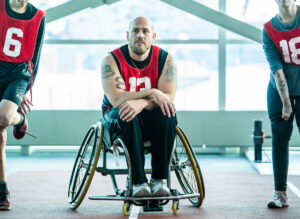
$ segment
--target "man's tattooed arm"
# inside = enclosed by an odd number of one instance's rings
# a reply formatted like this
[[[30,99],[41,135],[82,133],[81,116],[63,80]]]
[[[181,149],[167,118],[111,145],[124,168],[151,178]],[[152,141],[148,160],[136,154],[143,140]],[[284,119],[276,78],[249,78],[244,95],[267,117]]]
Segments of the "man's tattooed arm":
[[[177,68],[176,63],[175,63],[173,58],[171,58],[166,61],[166,73],[165,71],[166,81],[169,82],[176,82],[177,74]]]
[[[124,91],[126,91],[125,84],[123,78],[120,76],[119,76],[115,78],[116,83],[117,81],[116,88],[120,89]]]
[[[112,69],[111,66],[112,65],[107,65],[107,64],[103,66],[101,70],[102,74],[102,79],[106,79],[116,74],[115,73]]]

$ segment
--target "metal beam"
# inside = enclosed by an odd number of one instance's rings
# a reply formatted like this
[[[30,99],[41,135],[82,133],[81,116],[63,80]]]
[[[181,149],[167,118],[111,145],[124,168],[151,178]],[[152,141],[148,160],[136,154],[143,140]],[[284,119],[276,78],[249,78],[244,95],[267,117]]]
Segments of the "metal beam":
[[[70,1],[52,8],[46,10],[46,22],[49,23],[56,20],[69,15],[85,9],[88,8],[93,8],[104,5],[104,4],[108,4],[108,5],[116,2],[120,0],[70,0]]]
[[[95,45],[116,44],[122,44],[128,42],[125,40],[115,40],[111,39],[105,40],[92,40],[86,39],[88,40],[74,39],[68,39],[64,40],[60,39],[46,39],[44,44],[48,44],[71,45],[69,44],[76,45]],[[157,40],[156,39],[155,44],[190,44],[195,45],[200,44],[198,45],[205,44],[218,44],[220,40],[216,39],[195,39],[185,40],[169,39],[165,39],[163,40]],[[228,39],[226,41],[227,44],[253,44],[254,42],[249,40],[237,39],[232,40]]]
[[[219,90],[218,91],[219,96],[218,100],[219,104],[219,110],[223,111],[226,110],[226,55],[226,30],[223,30],[225,29],[219,27],[218,33],[219,38],[218,55],[218,68],[219,72],[218,85]],[[226,13],[226,0],[222,0],[224,1],[219,1],[219,11]]]
[[[245,37],[259,43],[262,43],[262,31],[259,29],[249,24],[236,19],[229,16],[223,13],[210,8],[200,3],[196,2],[192,0],[160,0],[168,4],[185,11],[198,17],[208,21],[221,27],[228,30]]]

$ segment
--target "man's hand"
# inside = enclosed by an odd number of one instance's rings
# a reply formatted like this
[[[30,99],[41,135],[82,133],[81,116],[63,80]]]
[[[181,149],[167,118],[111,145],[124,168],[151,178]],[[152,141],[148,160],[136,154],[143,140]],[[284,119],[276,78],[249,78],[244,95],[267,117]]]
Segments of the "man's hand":
[[[286,121],[288,120],[292,112],[292,108],[291,106],[290,99],[288,98],[284,101],[283,105],[282,114],[282,118]]]
[[[138,114],[144,109],[147,104],[147,102],[143,99],[140,99],[136,100],[131,100],[127,101],[120,106],[120,112],[119,110],[120,119],[124,121],[129,122]]]
[[[31,111],[31,106],[33,106],[32,102],[26,97],[26,94],[23,98],[23,99],[19,108],[21,112],[22,111],[26,116],[27,113],[27,109],[30,113]]]
[[[165,94],[161,91],[157,89],[151,89],[152,93],[151,99],[157,104],[158,104],[162,111],[164,115],[169,117],[169,119],[172,115],[174,118],[176,111],[175,106],[171,99]]]

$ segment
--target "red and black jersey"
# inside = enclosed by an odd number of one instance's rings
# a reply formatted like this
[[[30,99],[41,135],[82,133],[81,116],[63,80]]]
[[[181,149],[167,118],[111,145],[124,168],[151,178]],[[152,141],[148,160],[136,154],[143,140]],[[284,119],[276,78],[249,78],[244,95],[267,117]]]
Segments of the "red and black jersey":
[[[280,52],[282,56],[282,61],[289,64],[296,65],[300,65],[300,27],[287,31],[280,31],[274,28],[270,21],[264,24],[265,31],[276,46]]]
[[[22,20],[13,18],[7,15],[5,7],[5,0],[0,0],[0,22],[1,26],[0,37],[0,60],[2,61],[16,63],[20,63],[32,60],[34,54],[36,41],[40,24],[44,16],[44,12],[42,10],[38,10],[36,14],[29,20]]]
[[[136,92],[145,89],[157,88],[157,84],[160,76],[162,72],[168,53],[164,50],[156,46],[152,46],[150,50],[149,56],[143,61],[139,62],[132,59],[129,54],[128,45],[124,45],[119,48],[112,51],[111,53],[115,60],[119,70],[125,82],[126,87],[126,91],[132,91]],[[105,94],[102,106],[102,111],[104,115],[112,106],[106,96]]]
[[[115,56],[120,64],[120,68],[121,70],[120,72],[124,80],[126,87],[126,91],[136,92],[139,91],[146,89],[157,88],[158,76],[158,67],[159,47],[155,46],[152,46],[152,54],[147,58],[150,58],[149,63],[144,68],[140,69],[134,67],[128,63],[119,47],[112,52]],[[134,61],[131,59],[132,65]]]

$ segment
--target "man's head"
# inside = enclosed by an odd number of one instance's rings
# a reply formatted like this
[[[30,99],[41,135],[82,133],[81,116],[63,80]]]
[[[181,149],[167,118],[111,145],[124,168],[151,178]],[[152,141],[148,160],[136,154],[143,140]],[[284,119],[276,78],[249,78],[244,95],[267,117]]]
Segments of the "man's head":
[[[283,7],[289,7],[292,3],[293,5],[296,0],[275,0],[275,2],[276,2],[278,6]]]
[[[153,24],[148,18],[144,17],[137,17],[130,22],[129,27],[127,34],[127,39],[129,43],[129,46],[132,51],[133,52],[138,55],[143,55],[151,46],[155,39],[156,35],[156,33],[154,33],[154,26]]]
[[[10,0],[11,4],[12,2],[14,6],[17,7],[25,7],[30,0]]]

